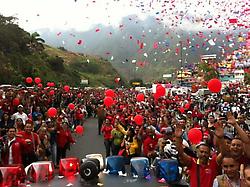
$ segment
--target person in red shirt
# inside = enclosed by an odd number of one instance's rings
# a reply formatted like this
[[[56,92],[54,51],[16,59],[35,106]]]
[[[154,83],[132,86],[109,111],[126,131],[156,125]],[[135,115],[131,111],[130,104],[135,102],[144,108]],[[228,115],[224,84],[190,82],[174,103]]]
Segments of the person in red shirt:
[[[184,152],[182,144],[182,135],[183,131],[180,127],[176,127],[175,131],[176,143],[176,148],[178,152],[179,159],[182,166],[186,166],[189,171],[190,179],[190,186],[193,187],[211,187],[216,176],[217,176],[218,172],[219,165],[221,161],[220,158],[215,155],[212,156],[212,159],[209,159],[211,155],[211,151],[209,145],[205,143],[200,143],[197,147],[197,157],[199,158],[194,158],[189,156],[185,153]],[[222,128],[221,127],[219,132],[219,130],[215,131],[216,135],[219,139],[222,139],[224,133]]]
[[[75,126],[80,125],[82,125],[83,120],[84,116],[84,115],[80,107],[79,107],[77,108],[76,109],[74,114],[75,116],[75,121],[74,122]]]
[[[33,132],[34,126],[32,122],[28,120],[25,125],[24,130],[25,131],[19,131],[17,135],[23,139],[26,143],[25,145],[23,159],[24,165],[25,167],[34,162],[38,160],[38,147],[40,144],[40,140],[38,134]]]
[[[72,136],[71,133],[71,132],[68,126],[68,123],[64,121],[64,122],[58,124],[57,129],[57,135],[56,139],[57,145],[57,163],[58,165],[61,158],[66,158],[66,152],[69,147],[70,147],[70,143],[75,143],[75,141]]]
[[[106,112],[104,107],[105,106],[100,104],[98,108],[97,109],[98,124],[98,134],[100,135],[101,134],[101,130],[103,122],[104,122],[106,116]]]
[[[2,164],[4,165],[17,164],[21,164],[23,163],[22,159],[23,151],[25,146],[25,142],[21,139],[17,137],[16,136],[16,128],[14,127],[9,127],[7,131],[7,135],[0,139],[0,141],[2,141],[3,148],[1,154]]]
[[[113,129],[113,125],[112,127],[111,123],[109,119],[106,119],[102,126],[101,131],[103,133],[104,139],[104,143],[106,151],[106,157],[110,156],[110,153],[112,145],[112,136],[111,132]]]
[[[157,153],[156,151],[158,143],[158,139],[156,135],[155,136],[155,132],[154,129],[153,129],[149,127],[145,130],[147,130],[146,138],[143,141],[143,155],[149,158],[150,161],[156,157],[156,153]]]

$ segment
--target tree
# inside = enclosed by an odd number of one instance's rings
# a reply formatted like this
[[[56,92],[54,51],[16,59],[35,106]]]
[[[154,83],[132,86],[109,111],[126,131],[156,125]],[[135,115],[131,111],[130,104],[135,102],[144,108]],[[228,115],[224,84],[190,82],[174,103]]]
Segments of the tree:
[[[14,24],[16,18],[12,17],[5,17],[1,15],[0,16],[0,51],[1,51],[5,54],[16,53],[20,53],[25,54],[29,53],[29,51],[27,45],[29,42],[29,37],[28,39],[29,33],[20,28],[18,25]]]
[[[48,58],[47,61],[50,65],[51,67],[54,71],[63,72],[65,69],[63,62],[64,64],[64,62],[63,58],[62,58],[58,56],[52,57],[52,56]]]
[[[38,52],[40,52],[44,50],[44,46],[42,45],[46,42],[41,38],[40,39],[40,35],[36,32],[35,32],[31,34],[30,37],[30,41],[28,45],[31,51]]]
[[[211,65],[207,63],[200,63],[198,66],[199,71],[202,75],[203,76],[205,81],[208,81],[212,79],[213,78],[218,78],[219,74],[217,70]]]

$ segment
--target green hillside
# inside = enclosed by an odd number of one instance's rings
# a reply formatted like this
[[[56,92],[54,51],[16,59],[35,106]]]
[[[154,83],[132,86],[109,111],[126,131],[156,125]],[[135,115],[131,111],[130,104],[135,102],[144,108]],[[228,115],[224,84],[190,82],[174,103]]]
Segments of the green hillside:
[[[68,84],[74,86],[79,86],[82,79],[89,80],[89,86],[106,86],[113,87],[115,84],[114,79],[119,76],[116,70],[111,66],[110,62],[98,57],[83,55],[85,54],[74,53],[61,48],[59,49],[48,46],[44,44],[44,40],[36,33],[31,34],[25,31],[18,26],[14,17],[5,17],[0,15],[0,84],[18,84],[23,82],[26,77],[41,77],[44,83],[51,81],[58,83]]]

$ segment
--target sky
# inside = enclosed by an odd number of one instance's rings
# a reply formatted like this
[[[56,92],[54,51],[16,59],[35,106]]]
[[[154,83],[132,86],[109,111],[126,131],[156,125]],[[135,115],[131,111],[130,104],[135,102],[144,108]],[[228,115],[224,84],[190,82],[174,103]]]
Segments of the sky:
[[[157,21],[159,21],[171,27],[177,27],[183,29],[199,29],[197,30],[222,28],[226,30],[228,26],[231,27],[236,25],[229,25],[229,19],[237,19],[237,23],[243,23],[244,26],[249,25],[250,3],[246,0],[164,0],[0,0],[0,14],[7,16],[13,16],[17,17],[19,26],[28,31],[32,31],[44,28],[48,28],[52,30],[61,30],[74,29],[78,31],[83,31],[91,29],[96,24],[110,25],[117,28],[121,23],[122,18],[129,15],[136,15],[137,19],[144,20],[148,16],[155,16]]]

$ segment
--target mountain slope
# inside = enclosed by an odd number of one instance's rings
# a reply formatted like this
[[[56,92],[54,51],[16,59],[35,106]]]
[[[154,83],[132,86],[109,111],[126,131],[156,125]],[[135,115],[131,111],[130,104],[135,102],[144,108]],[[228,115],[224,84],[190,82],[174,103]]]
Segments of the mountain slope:
[[[1,72],[0,83],[20,84],[24,81],[25,77],[40,77],[45,85],[47,81],[53,81],[57,83],[68,84],[75,86],[80,86],[81,79],[88,80],[91,86],[115,86],[114,80],[116,77],[120,77],[119,75],[109,62],[101,58],[93,56],[87,56],[82,54],[70,52],[62,48],[58,49],[43,44],[44,40],[36,33],[30,34],[19,27],[15,22],[15,17],[5,17],[0,15],[0,74]]]

